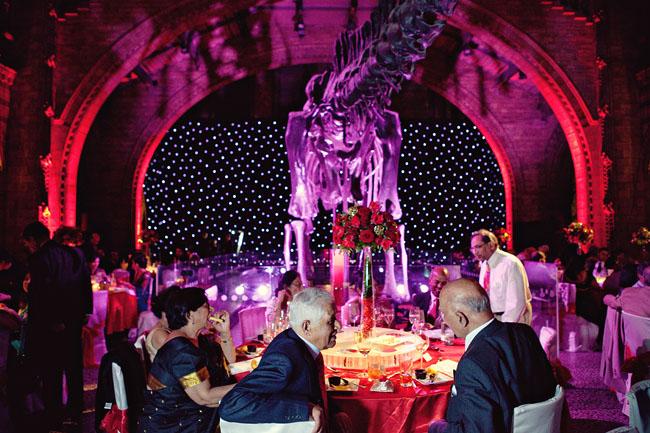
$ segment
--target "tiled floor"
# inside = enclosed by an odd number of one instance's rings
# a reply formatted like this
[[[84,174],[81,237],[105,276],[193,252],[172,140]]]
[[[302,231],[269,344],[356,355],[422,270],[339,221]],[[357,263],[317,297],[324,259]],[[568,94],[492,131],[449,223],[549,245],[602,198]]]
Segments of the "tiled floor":
[[[574,353],[562,352],[560,358],[564,366],[568,367],[573,377],[571,385],[565,390],[571,416],[569,427],[569,433],[604,433],[618,426],[627,425],[628,421],[626,416],[621,413],[621,406],[614,393],[608,390],[603,384],[598,373],[600,362],[600,352],[580,352]],[[83,433],[94,433],[94,400],[97,369],[90,369],[85,371],[85,396],[87,410],[84,415]]]

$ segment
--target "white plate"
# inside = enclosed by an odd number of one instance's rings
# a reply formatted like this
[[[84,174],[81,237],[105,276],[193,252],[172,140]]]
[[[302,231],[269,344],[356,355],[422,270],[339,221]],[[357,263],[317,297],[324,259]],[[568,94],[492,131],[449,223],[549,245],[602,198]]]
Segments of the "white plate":
[[[447,383],[452,381],[452,379],[442,374],[436,374],[435,379],[431,380],[429,376],[425,379],[418,379],[414,377],[413,376],[413,380],[424,386],[435,385]]]
[[[349,382],[345,385],[342,384],[338,386],[331,386],[327,378],[325,379],[326,383],[327,391],[342,391],[353,392],[358,391],[359,385],[359,378],[345,378]]]

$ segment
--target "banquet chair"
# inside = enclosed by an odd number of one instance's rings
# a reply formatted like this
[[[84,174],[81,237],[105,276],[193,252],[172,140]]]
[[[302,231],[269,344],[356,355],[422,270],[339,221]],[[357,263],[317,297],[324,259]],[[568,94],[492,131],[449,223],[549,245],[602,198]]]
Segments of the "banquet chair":
[[[520,405],[514,409],[512,433],[559,433],[560,429],[563,403],[564,401],[564,392],[562,387],[557,384],[555,395],[551,398],[545,401],[538,403]]]
[[[618,427],[607,432],[605,433],[638,433],[637,429],[635,427],[627,426],[621,426],[623,427]]]
[[[630,426],[635,428],[640,433],[650,433],[650,380],[644,380],[633,385],[626,396],[629,403],[629,414]]]
[[[221,433],[256,433],[260,432],[269,433],[309,433],[313,430],[314,424],[313,420],[300,422],[276,424],[274,423],[246,424],[242,423],[230,422],[220,419],[220,427]]]
[[[266,307],[262,306],[256,306],[248,308],[239,311],[238,315],[242,338],[242,342],[245,342],[257,338],[258,335],[262,334],[266,325],[266,319],[265,315],[266,311]]]

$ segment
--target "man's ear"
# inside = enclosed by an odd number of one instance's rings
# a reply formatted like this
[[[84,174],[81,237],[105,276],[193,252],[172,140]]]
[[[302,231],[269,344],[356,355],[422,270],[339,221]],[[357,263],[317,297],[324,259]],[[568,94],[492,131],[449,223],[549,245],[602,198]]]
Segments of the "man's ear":
[[[466,314],[460,311],[458,311],[455,313],[459,322],[463,327],[467,327],[469,324],[469,320]]]
[[[310,335],[311,331],[311,324],[309,320],[304,320],[301,325],[301,329],[305,335]]]

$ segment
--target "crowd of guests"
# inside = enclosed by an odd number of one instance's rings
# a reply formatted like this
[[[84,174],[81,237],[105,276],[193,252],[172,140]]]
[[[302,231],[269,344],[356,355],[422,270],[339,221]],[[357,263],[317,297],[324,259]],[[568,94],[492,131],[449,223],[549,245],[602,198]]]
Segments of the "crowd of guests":
[[[334,346],[340,325],[332,295],[321,289],[305,288],[299,274],[291,269],[283,274],[266,313],[270,322],[283,324],[254,371],[236,384],[228,365],[236,360],[228,312],[212,312],[203,289],[171,287],[151,297],[151,275],[147,270],[147,259],[136,251],[124,261],[117,255],[103,253],[100,234],[92,233],[85,237],[76,229],[62,228],[50,239],[49,229],[39,223],[32,223],[23,230],[23,246],[31,254],[25,267],[0,250],[0,310],[15,312],[14,326],[5,326],[14,332],[14,368],[29,372],[39,381],[45,418],[39,427],[43,431],[79,431],[83,402],[81,335],[85,323],[92,310],[92,282],[108,283],[124,270],[116,283],[135,291],[139,312],[149,312],[156,321],[142,334],[142,362],[148,374],[142,409],[137,413],[139,432],[212,432],[219,423],[229,431],[244,431],[249,424],[313,421],[313,431],[349,431],[349,415],[328,407],[324,390],[322,350]],[[555,260],[564,280],[577,285],[576,313],[602,328],[606,306],[650,318],[650,266],[646,263],[634,263],[621,253],[612,258],[606,248],[553,259],[548,248],[528,249],[516,256],[502,249],[496,236],[486,229],[471,234],[468,248],[476,264],[474,280],[462,278],[451,282],[448,269],[443,266],[432,267],[427,292],[417,291],[409,302],[422,311],[426,321],[437,327],[443,322],[465,341],[465,353],[459,362],[445,420],[432,421],[430,432],[508,431],[512,426],[512,410],[519,405],[547,400],[554,395],[557,379],[532,327],[531,290],[522,260],[540,261]],[[29,410],[24,403],[36,385],[34,380],[29,384],[13,382],[9,390],[16,403],[11,407],[15,431],[38,431],[25,417]],[[377,304],[393,312],[386,324],[390,327],[397,303],[375,285]],[[351,311],[360,298],[352,296],[344,307]],[[181,248],[175,250],[175,261],[188,259]],[[62,399],[64,377],[68,396],[65,408]],[[203,237],[204,248],[212,242]],[[118,342],[125,342],[128,336],[122,335]],[[458,252],[454,260],[464,260]]]

